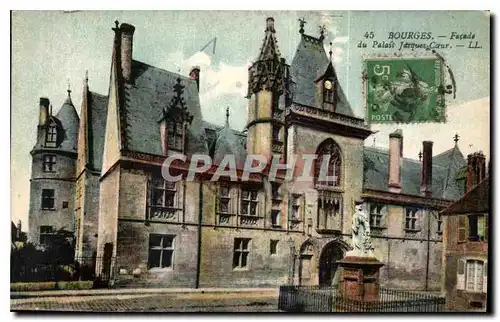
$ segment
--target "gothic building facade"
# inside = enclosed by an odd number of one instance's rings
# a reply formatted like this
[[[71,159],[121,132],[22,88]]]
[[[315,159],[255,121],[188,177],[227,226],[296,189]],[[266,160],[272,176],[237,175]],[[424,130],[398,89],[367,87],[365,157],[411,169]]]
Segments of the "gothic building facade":
[[[423,161],[403,158],[403,133],[399,130],[391,134],[388,150],[364,146],[364,142],[372,133],[364,119],[355,116],[339,81],[331,58],[323,50],[324,35],[314,36],[306,34],[302,22],[298,35],[300,41],[291,64],[280,55],[273,18],[267,18],[265,28],[264,40],[257,59],[249,69],[247,126],[244,133],[231,129],[229,114],[223,127],[203,121],[199,97],[200,68],[194,66],[187,77],[132,59],[135,26],[116,22],[108,97],[92,93],[85,81],[78,141],[78,157],[73,157],[74,220],[76,224],[77,254],[97,255],[96,273],[110,278],[115,285],[142,286],[214,287],[279,285],[286,283],[331,285],[338,282],[337,262],[350,248],[351,218],[355,200],[362,199],[370,213],[376,257],[385,264],[380,272],[383,286],[427,290],[439,289],[441,280],[442,224],[438,212],[462,195],[464,188],[460,170],[467,164],[457,145],[438,155],[433,155],[431,142],[423,142]],[[194,154],[210,155],[215,165],[223,164],[225,155],[235,155],[238,181],[223,177],[213,182],[214,167],[187,180],[186,162],[172,162],[167,170],[173,175],[180,174],[183,179],[176,182],[166,181],[162,175],[162,165],[167,156],[182,155],[189,161]],[[242,181],[241,170],[247,156],[257,154],[284,167],[292,158],[296,158],[295,168],[307,169],[306,155],[317,155],[311,166],[311,181],[287,180],[285,168],[272,180],[268,168]],[[328,159],[327,173],[334,180],[322,181],[319,170],[324,158]]]

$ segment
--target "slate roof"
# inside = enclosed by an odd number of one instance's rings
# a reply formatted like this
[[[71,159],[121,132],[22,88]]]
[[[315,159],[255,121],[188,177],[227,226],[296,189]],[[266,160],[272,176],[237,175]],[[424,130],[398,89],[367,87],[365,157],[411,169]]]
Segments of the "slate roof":
[[[70,93],[68,91],[68,96],[63,104],[61,108],[55,117],[61,122],[65,133],[64,135],[64,139],[60,145],[60,149],[65,150],[77,151],[78,134],[79,124],[79,117],[75,108],[71,100]]]
[[[457,159],[455,165],[446,164],[442,159],[438,158],[435,163],[435,158],[439,156],[433,157],[432,182],[432,197],[453,200],[459,199],[463,192],[463,188],[455,179],[455,175],[459,168],[466,164],[465,158],[461,161]],[[364,147],[364,169],[363,188],[368,189],[388,191],[388,167],[389,155],[388,150],[370,147]],[[401,192],[405,194],[414,195],[420,195],[421,173],[421,162],[407,158],[403,158],[401,168]]]
[[[226,120],[225,126],[221,129],[217,131],[216,139],[214,143],[215,147],[214,146],[213,164],[219,165],[222,161],[226,155],[234,155],[235,159],[236,168],[241,169],[243,168],[247,155],[246,150],[243,145],[241,140],[235,132],[235,131],[230,128],[228,120]]]
[[[205,121],[203,121],[203,127],[205,128],[205,132],[207,145],[209,149],[209,153],[210,157],[214,158],[216,147],[216,143],[217,139],[221,132],[224,127]],[[246,134],[242,132],[232,129],[229,130],[234,134],[229,137],[234,140],[241,146],[246,156]],[[227,135],[226,138],[227,141]]]
[[[293,101],[298,104],[315,107],[317,105],[315,99],[315,82],[328,68],[331,63],[325,52],[322,41],[314,37],[308,35],[302,34],[301,39],[290,67],[290,73],[294,82],[293,91]],[[337,103],[336,112],[342,114],[350,116],[354,116],[350,105],[340,84],[338,85],[338,97],[339,101]]]
[[[94,92],[89,92],[88,99],[88,117],[89,121],[87,125],[88,132],[87,135],[88,140],[87,151],[88,162],[90,167],[96,170],[101,170],[102,166],[102,160],[104,149],[104,140],[107,115],[108,101],[108,97]]]
[[[173,89],[177,79],[181,78],[181,84],[185,86],[183,95],[189,113],[193,116],[193,120],[188,130],[186,154],[191,155],[195,153],[208,153],[199,100],[198,89],[195,81],[181,75],[158,68],[139,61],[132,60],[132,73],[133,85],[124,84],[125,136],[125,148],[134,151],[159,155],[163,155],[160,134],[160,126],[159,122],[163,116],[162,112],[168,105],[174,95]]]
[[[463,197],[452,204],[447,208],[440,213],[445,214],[451,215],[453,214],[476,213],[490,213],[490,178],[486,176],[486,178],[464,195]]]
[[[58,146],[55,148],[47,148],[56,151],[62,151],[77,152],[78,134],[80,120],[75,108],[71,100],[71,98],[68,91],[68,96],[56,115],[49,115],[46,125],[47,126],[54,122],[58,130]],[[46,132],[49,127],[45,127],[37,139],[34,149],[46,148],[45,143]]]

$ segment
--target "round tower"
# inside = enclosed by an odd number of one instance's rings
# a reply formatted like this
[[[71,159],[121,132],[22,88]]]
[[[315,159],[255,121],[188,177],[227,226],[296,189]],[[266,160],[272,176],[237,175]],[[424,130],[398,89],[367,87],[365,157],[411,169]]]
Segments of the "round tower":
[[[32,167],[30,183],[30,200],[28,241],[42,247],[48,245],[52,235],[59,230],[74,231],[74,207],[75,179],[79,118],[71,99],[71,90],[68,89],[67,97],[55,116],[52,112],[52,107],[48,98],[40,98],[39,120],[37,130],[37,140],[30,153],[32,157]]]

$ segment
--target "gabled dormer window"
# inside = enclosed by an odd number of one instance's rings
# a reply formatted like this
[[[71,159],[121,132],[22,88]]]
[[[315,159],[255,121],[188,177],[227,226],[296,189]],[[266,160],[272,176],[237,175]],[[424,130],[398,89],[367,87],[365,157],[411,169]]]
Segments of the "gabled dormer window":
[[[55,125],[53,124],[48,127],[46,135],[46,144],[44,144],[48,147],[56,147],[57,141],[57,129]]]
[[[171,100],[169,105],[163,109],[163,114],[161,119],[159,122],[161,123],[160,127],[163,153],[167,154],[167,150],[174,150],[184,152],[186,132],[186,127],[193,121],[193,116],[189,112],[183,97],[183,91],[184,87],[181,83],[181,79],[177,77],[177,82],[174,88],[174,95]]]

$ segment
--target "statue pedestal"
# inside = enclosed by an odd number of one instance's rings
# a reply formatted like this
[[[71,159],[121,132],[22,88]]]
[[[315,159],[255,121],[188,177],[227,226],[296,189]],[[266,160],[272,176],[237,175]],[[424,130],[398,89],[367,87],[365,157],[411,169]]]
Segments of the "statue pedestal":
[[[341,280],[338,287],[338,291],[346,298],[351,300],[368,301],[374,301],[378,300],[379,292],[379,270],[384,264],[374,257],[370,256],[361,256],[351,255],[348,253],[342,260],[338,261],[339,265],[342,269]]]

